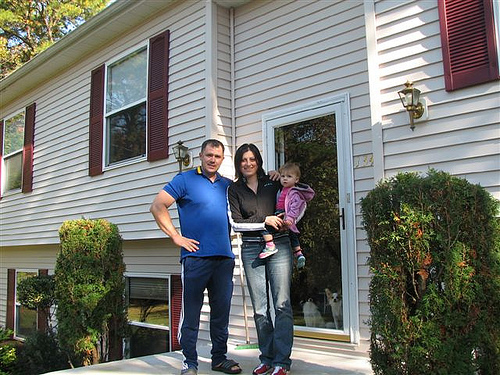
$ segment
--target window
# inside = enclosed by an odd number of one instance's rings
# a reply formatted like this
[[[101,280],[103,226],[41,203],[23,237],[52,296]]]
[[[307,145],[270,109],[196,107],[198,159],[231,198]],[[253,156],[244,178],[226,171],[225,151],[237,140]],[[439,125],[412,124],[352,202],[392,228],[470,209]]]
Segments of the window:
[[[16,288],[15,311],[15,333],[16,337],[25,338],[35,332],[37,328],[37,311],[28,309],[20,304],[17,299],[17,287],[20,281],[26,278],[30,277],[37,276],[37,272],[16,271]]]
[[[103,173],[103,168],[125,161],[146,156],[148,161],[160,160],[168,157],[168,71],[169,46],[169,30],[151,39],[147,45],[118,60],[101,66],[91,72],[90,122],[89,135],[89,175],[95,176]]]
[[[28,277],[32,277],[37,275],[48,275],[48,269],[41,269],[37,271],[27,271],[12,269],[7,269],[7,303],[6,318],[5,322],[6,328],[13,330],[16,337],[20,338],[24,338],[31,334],[37,329],[42,330],[46,329],[46,312],[41,312],[39,315],[37,311],[29,310],[22,306],[17,299],[17,286],[20,281]]]
[[[16,113],[0,122],[0,142],[1,180],[2,192],[10,191],[20,189],[25,193],[32,191],[32,178],[34,135],[35,104],[32,104],[24,110]]]
[[[144,48],[111,65],[107,69],[106,100],[106,166],[117,162],[146,155],[146,119],[147,49]]]
[[[449,91],[499,79],[498,54],[498,41],[495,36],[496,32],[495,28],[493,4],[492,0],[471,0],[466,2],[449,0],[438,1],[439,7],[441,35],[446,91]]]
[[[180,276],[172,276],[163,278],[155,277],[128,277],[126,290],[129,325],[131,329],[130,341],[126,347],[127,357],[131,358],[179,349],[176,337],[180,314]]]
[[[24,142],[25,124],[25,113],[23,111],[5,120],[4,125],[3,149],[5,172],[5,183],[4,187],[5,191],[21,188],[22,174],[22,154]]]

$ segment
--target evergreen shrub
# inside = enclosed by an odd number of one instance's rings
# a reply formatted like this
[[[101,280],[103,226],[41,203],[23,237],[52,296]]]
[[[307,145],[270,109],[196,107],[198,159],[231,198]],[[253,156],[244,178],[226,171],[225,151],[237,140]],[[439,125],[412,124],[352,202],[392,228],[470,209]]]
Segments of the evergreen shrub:
[[[380,183],[361,202],[363,221],[371,250],[368,262],[372,276],[370,287],[371,332],[370,357],[375,374],[471,374],[500,375],[500,250],[498,213],[499,203],[483,188],[443,172],[431,170],[426,176],[410,173],[402,173]]]
[[[13,368],[14,368],[17,358],[16,351],[16,347],[12,343],[11,339],[14,332],[11,330],[0,327],[0,375],[4,375],[11,374]]]
[[[33,375],[62,370],[70,368],[68,358],[59,346],[54,332],[50,331],[45,332],[37,331],[26,338],[24,345],[18,348],[17,355],[17,360],[12,374],[19,375],[24,375],[28,374]]]
[[[122,242],[117,226],[103,219],[92,220],[86,219],[65,221],[59,229],[61,250],[57,258],[55,270],[56,296],[58,306],[56,314],[58,323],[58,337],[62,348],[68,351],[70,358],[77,358],[75,365],[87,365],[121,358],[121,341],[126,328],[127,321],[124,297],[125,282],[124,277],[125,265],[123,261]]]

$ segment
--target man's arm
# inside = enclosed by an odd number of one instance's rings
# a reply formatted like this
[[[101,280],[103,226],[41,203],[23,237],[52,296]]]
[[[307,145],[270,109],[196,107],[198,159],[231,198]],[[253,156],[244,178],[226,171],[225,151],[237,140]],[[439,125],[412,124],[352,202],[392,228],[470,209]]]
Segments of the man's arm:
[[[170,237],[175,244],[191,252],[197,251],[199,242],[193,239],[186,238],[180,235],[173,224],[169,211],[170,206],[175,202],[174,198],[164,190],[161,190],[155,198],[150,208],[150,211],[154,217],[158,226],[164,233]]]

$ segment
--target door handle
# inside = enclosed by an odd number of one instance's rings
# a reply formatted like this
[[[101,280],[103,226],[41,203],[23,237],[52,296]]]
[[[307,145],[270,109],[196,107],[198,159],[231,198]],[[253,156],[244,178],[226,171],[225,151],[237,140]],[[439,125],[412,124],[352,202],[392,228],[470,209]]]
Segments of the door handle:
[[[341,209],[341,215],[339,211],[339,218],[341,218],[342,225],[342,229],[345,230],[345,215],[344,208]]]

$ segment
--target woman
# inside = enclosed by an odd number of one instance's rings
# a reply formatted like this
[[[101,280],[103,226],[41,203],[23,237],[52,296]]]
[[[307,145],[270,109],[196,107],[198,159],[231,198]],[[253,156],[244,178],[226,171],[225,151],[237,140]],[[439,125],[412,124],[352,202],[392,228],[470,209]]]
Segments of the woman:
[[[237,149],[234,161],[237,180],[229,186],[228,195],[233,229],[242,233],[242,259],[253,307],[260,352],[260,365],[253,370],[253,375],[269,374],[284,375],[289,373],[291,362],[290,358],[293,340],[293,317],[290,298],[293,258],[286,227],[282,218],[274,215],[277,191],[281,188],[279,181],[272,181],[265,173],[262,167],[262,157],[257,147],[252,144],[244,144]],[[266,245],[261,233],[266,225],[283,232],[274,234],[274,242],[279,251],[271,257],[259,260],[259,254]],[[274,325],[272,318],[273,312],[275,316]],[[273,301],[269,300],[268,290]],[[270,311],[273,305],[275,311]]]

